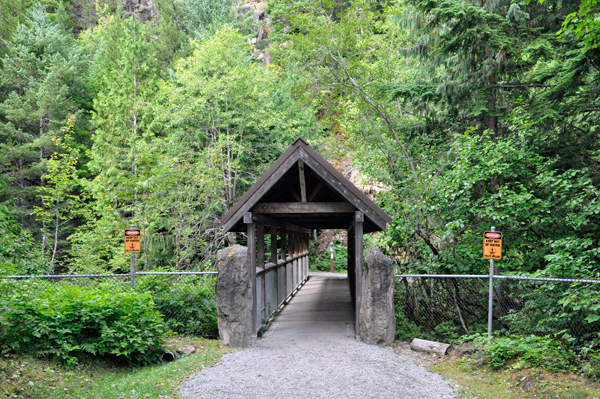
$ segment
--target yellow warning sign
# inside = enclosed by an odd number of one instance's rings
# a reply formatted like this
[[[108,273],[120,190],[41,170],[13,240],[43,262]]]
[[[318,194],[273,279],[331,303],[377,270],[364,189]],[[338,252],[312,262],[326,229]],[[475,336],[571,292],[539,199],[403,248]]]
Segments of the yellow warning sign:
[[[124,247],[126,253],[140,253],[141,249],[140,234],[140,230],[125,230],[125,234]]]
[[[483,235],[483,257],[487,259],[502,260],[502,233],[495,231],[486,231]]]

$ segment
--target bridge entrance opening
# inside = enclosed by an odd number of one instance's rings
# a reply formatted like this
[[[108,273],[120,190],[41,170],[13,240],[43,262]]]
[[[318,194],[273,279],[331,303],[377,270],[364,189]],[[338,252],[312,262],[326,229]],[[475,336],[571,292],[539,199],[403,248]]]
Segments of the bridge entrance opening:
[[[348,280],[354,311],[355,328],[358,330],[362,295],[363,247],[363,234],[385,230],[391,218],[359,189],[331,165],[302,138],[298,138],[224,216],[221,221],[226,232],[247,232],[250,275],[253,297],[252,318],[254,335],[263,322],[288,298],[301,288],[307,280],[309,271],[309,239],[316,229],[346,229],[348,233]]]

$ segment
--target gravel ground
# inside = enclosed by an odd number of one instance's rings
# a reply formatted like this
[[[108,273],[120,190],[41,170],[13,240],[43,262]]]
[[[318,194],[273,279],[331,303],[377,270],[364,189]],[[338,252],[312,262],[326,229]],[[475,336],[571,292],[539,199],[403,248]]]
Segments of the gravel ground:
[[[351,338],[341,337],[300,337],[292,339],[274,334],[256,342],[251,348],[225,355],[220,363],[195,375],[180,386],[180,394],[185,398],[391,398],[455,398],[451,384],[440,376],[426,370],[421,364],[428,364],[427,355],[413,354],[400,344],[390,348],[366,345]]]

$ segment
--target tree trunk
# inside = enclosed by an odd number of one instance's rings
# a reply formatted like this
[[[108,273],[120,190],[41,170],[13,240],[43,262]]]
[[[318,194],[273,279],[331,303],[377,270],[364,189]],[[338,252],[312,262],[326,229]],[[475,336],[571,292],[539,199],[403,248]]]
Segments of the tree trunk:
[[[450,344],[442,343],[414,338],[410,345],[412,350],[420,352],[434,353],[441,356],[446,356],[451,346]]]
[[[54,263],[57,249],[58,236],[59,224],[59,209],[58,209],[60,201],[60,197],[57,197],[56,212],[55,228],[54,237],[54,242],[52,254],[51,263]]]

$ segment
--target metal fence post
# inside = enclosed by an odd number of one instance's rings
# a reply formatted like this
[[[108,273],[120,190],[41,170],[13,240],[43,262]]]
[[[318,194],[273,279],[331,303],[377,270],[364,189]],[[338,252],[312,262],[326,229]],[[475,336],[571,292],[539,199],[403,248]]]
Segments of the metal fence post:
[[[492,331],[493,309],[493,287],[494,265],[494,260],[490,259],[489,285],[488,313],[488,340],[491,340],[492,336]],[[495,226],[491,226],[491,231],[495,231]]]
[[[134,290],[135,282],[134,284],[135,264],[135,256],[133,252],[131,253],[130,254],[130,263],[131,261],[130,268],[131,290],[133,291]],[[130,228],[132,230],[134,230],[134,225],[132,224]]]

